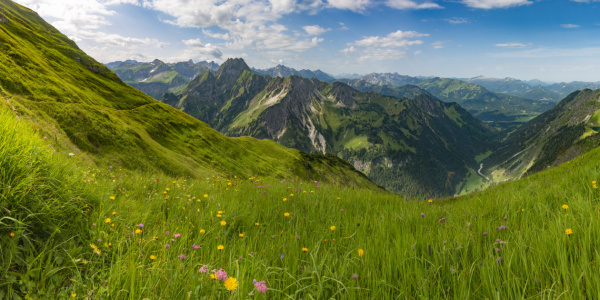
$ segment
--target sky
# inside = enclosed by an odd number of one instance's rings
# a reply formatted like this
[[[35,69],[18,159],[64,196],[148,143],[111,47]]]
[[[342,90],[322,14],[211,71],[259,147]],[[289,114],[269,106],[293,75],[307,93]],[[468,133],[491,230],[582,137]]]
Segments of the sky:
[[[34,10],[43,18],[77,43],[80,48],[98,61],[105,63],[130,59],[147,62],[158,59],[168,62],[189,61],[214,61],[222,64],[227,58],[242,57],[250,67],[267,68],[281,64],[298,69],[318,69],[333,75],[356,73],[395,72],[403,75],[469,78],[481,75],[500,78],[509,77],[525,80],[538,79],[549,82],[576,81],[600,81],[600,0],[15,0]]]

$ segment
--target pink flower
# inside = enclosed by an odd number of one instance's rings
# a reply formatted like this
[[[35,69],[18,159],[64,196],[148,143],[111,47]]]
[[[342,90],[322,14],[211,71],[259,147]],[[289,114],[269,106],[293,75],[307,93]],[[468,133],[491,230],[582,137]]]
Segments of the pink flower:
[[[226,281],[228,278],[226,271],[222,270],[224,269],[219,269],[216,274],[217,274],[217,279],[219,280]]]
[[[180,237],[182,235],[179,233],[175,234],[174,233],[173,237],[176,238]]]
[[[253,282],[255,286],[258,291],[264,294],[268,289],[265,281],[263,281],[257,282],[254,278]]]
[[[201,248],[201,246],[198,246],[194,244],[193,243],[192,248],[196,250]]]
[[[203,265],[200,269],[199,272],[202,273],[206,273],[208,271],[208,267],[207,265]]]
[[[178,257],[182,260],[183,260],[187,257],[183,254],[180,254]]]

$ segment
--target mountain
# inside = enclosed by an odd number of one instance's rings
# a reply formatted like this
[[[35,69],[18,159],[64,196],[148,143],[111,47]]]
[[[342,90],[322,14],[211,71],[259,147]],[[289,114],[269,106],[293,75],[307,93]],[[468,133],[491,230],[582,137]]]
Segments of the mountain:
[[[572,82],[564,82],[551,84],[545,87],[547,89],[554,92],[558,93],[564,97],[573,92],[578,90],[589,89],[594,90],[600,88],[600,82],[588,82],[574,81]]]
[[[557,102],[565,96],[567,96],[551,90],[549,90],[541,85],[536,85],[532,86],[530,83],[516,79],[510,78],[504,78],[502,79],[480,76],[472,78],[468,79],[464,81],[482,86],[493,92],[501,93],[541,101],[546,101]]]
[[[192,81],[179,95],[171,94],[165,95],[163,101],[205,122],[226,135],[235,136],[247,135],[262,139],[271,139],[285,146],[313,153],[332,153],[351,163],[375,182],[389,190],[405,194],[426,196],[454,194],[468,174],[478,166],[474,157],[489,150],[492,146],[488,139],[491,134],[490,129],[455,103],[444,103],[416,87],[406,88],[406,94],[414,99],[389,97],[373,93],[362,93],[341,82],[329,84],[297,76],[283,77],[262,76],[253,72],[242,59],[228,59],[215,74],[206,72]]]
[[[420,78],[403,75],[396,73],[371,73],[358,79],[348,80],[338,80],[367,93],[373,91],[386,95],[397,97],[404,94],[406,90],[396,88],[408,85],[416,86],[427,91],[432,95],[445,102],[456,102],[480,120],[488,122],[504,122],[519,123],[523,120],[537,115],[551,108],[555,104],[548,101],[544,102],[491,92],[481,86],[456,79],[433,77],[424,77]]]
[[[119,61],[105,64],[110,70],[114,72],[126,83],[154,98],[158,100],[166,93],[171,92],[178,92],[194,78],[207,70],[214,71],[218,70],[219,65],[213,62],[202,61],[194,64],[192,60],[185,62],[165,63],[157,59],[152,62],[143,63],[132,60],[127,60],[124,62]]]
[[[321,81],[332,81],[336,79],[334,77],[320,70],[313,71],[304,69],[299,71],[298,70],[281,65],[277,65],[276,67],[271,68],[262,70],[253,68],[251,70],[256,73],[267,76],[276,77],[288,77],[294,75],[310,79],[315,78]]]
[[[265,176],[280,178],[318,179],[344,185],[376,188],[365,176],[337,157],[329,155],[309,155],[296,150],[285,148],[270,141],[261,141],[251,138],[228,138],[198,120],[152,98],[126,84],[114,73],[79,49],[76,44],[47,23],[34,12],[10,1],[1,1],[0,6],[3,21],[0,25],[0,101],[2,109],[8,109],[24,122],[28,122],[57,149],[57,155],[72,156],[84,163],[90,163],[103,167],[114,166],[151,173],[175,174],[179,176],[207,177],[212,176]],[[157,60],[149,64],[138,65],[139,71],[128,73],[131,79],[172,72],[172,67]]]
[[[496,182],[511,178],[517,178],[525,174],[534,173],[570,160],[600,145],[600,101],[600,90],[584,90],[574,92],[561,101],[553,108],[525,124],[510,134],[494,152],[483,162],[486,166],[485,171]]]

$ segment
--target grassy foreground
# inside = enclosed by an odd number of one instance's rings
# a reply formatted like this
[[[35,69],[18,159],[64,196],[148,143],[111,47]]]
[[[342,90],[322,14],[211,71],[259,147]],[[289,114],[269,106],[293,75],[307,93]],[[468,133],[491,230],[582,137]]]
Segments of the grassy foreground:
[[[409,201],[391,194],[339,188],[312,181],[279,180],[264,178],[239,179],[213,176],[197,179],[130,172],[116,166],[98,169],[77,162],[78,158],[50,150],[45,139],[8,113],[2,113],[0,120],[0,298],[15,299],[75,298],[80,299],[299,299],[483,298],[498,299],[531,298],[593,299],[600,297],[599,254],[597,247],[600,236],[597,178],[600,170],[600,153],[598,149],[557,168],[461,198],[424,201]]]

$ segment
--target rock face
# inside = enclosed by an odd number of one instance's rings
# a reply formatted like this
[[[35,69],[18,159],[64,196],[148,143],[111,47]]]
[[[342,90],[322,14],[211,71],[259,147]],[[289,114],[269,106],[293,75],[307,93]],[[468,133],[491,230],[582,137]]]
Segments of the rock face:
[[[373,93],[362,93],[341,82],[330,84],[297,76],[272,78],[253,73],[242,59],[229,59],[215,73],[206,72],[192,80],[180,94],[165,95],[163,101],[207,123],[216,129],[230,136],[242,136],[247,135],[263,139],[271,139],[285,146],[311,153],[331,153],[343,158],[365,173],[378,184],[392,191],[418,196],[431,196],[452,195],[469,170],[479,167],[473,157],[492,146],[487,139],[490,130],[455,103],[443,103],[417,87],[409,88],[411,94],[423,93],[413,99],[388,97]],[[447,180],[449,172],[455,174],[451,183]]]

